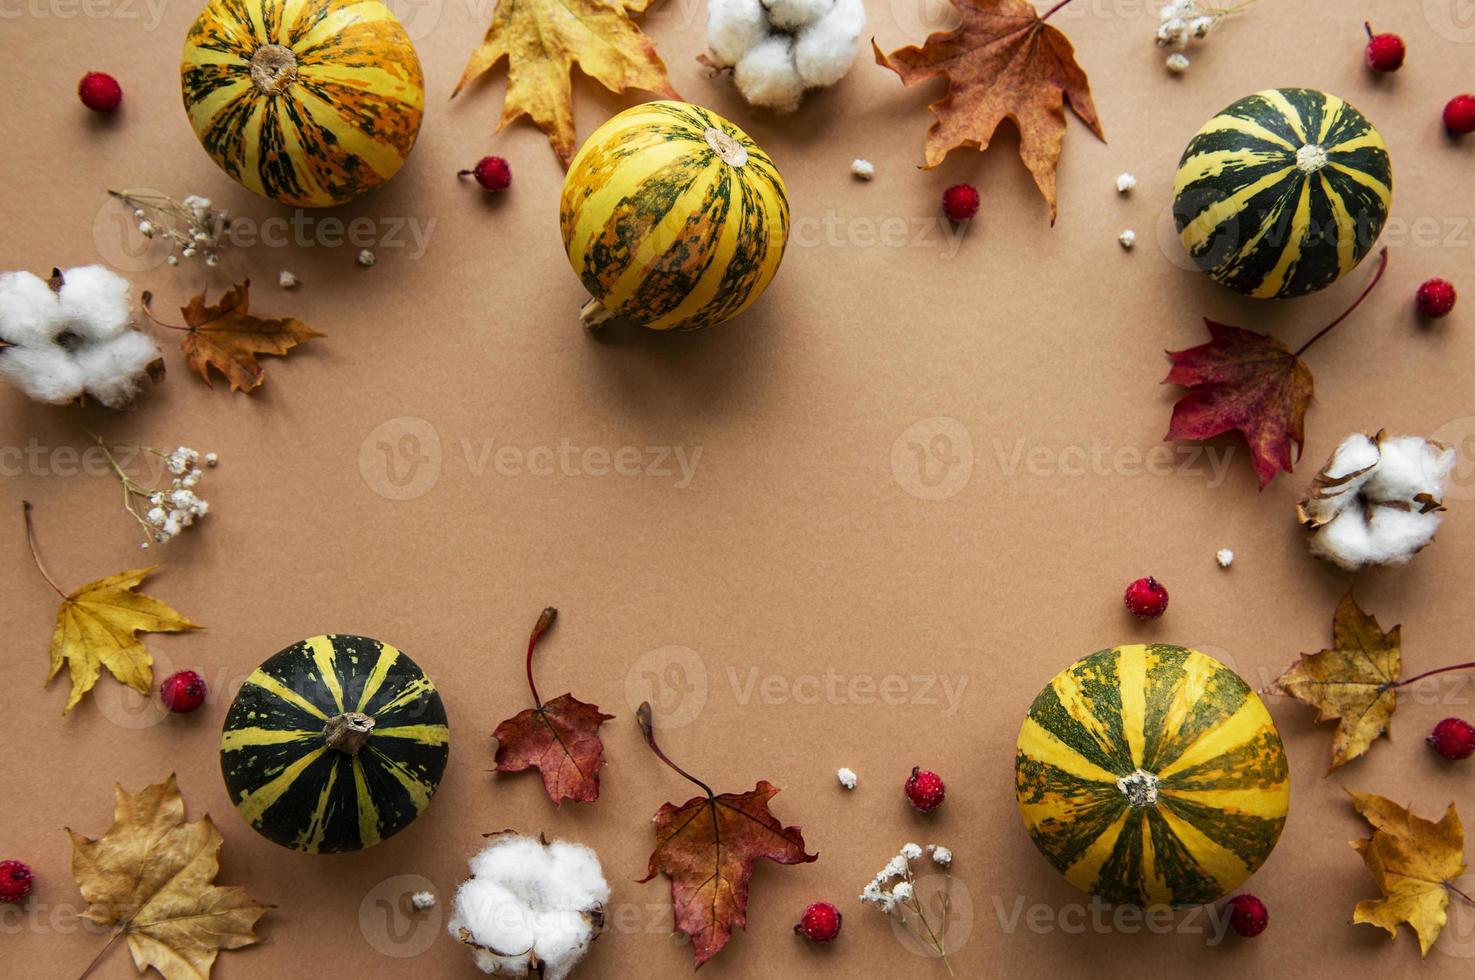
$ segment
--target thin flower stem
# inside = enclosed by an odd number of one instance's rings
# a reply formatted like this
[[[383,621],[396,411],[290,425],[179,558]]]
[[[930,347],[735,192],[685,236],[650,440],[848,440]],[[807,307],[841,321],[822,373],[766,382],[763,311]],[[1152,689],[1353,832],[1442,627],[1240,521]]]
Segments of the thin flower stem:
[[[1430,670],[1406,679],[1401,680],[1389,685],[1387,689],[1396,689],[1410,685],[1425,678],[1453,671],[1475,669],[1475,661],[1471,661]]]
[[[149,500],[151,496],[149,489],[141,486],[124,471],[109,447],[100,435],[88,431],[103,453],[108,464],[120,480],[123,491],[123,509],[138,522],[144,531],[146,543],[153,539],[154,529],[145,518],[135,510],[133,501],[135,496],[142,500]]]
[[[671,760],[657,744],[653,730],[652,709],[649,702],[642,702],[636,713],[637,722],[647,743],[658,758],[674,771],[703,790],[710,800],[716,795],[708,785],[685,770]]]
[[[538,712],[543,709],[543,703],[537,690],[532,671],[532,663],[534,651],[541,637],[555,621],[557,614],[556,608],[547,607],[541,613],[531,633],[527,649],[526,662],[526,670],[528,683]]]
[[[33,561],[42,576],[58,595],[64,599],[68,596],[50,575],[41,560],[37,543],[32,517],[32,504],[27,500],[22,500],[28,542]]]
[[[1316,342],[1350,316],[1363,302],[1377,285],[1383,276],[1388,264],[1388,251],[1386,246],[1381,250],[1379,265],[1371,281],[1354,302],[1338,317],[1315,334],[1296,351],[1294,356],[1299,358]]]

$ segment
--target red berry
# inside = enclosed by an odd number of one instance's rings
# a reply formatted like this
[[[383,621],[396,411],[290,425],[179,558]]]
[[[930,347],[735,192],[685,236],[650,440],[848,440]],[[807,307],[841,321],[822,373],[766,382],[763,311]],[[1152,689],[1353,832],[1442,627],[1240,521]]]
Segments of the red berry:
[[[1230,915],[1230,925],[1239,936],[1246,938],[1252,938],[1262,933],[1268,925],[1268,912],[1263,902],[1254,895],[1246,893],[1232,897],[1228,904]]]
[[[1420,314],[1428,318],[1437,319],[1446,316],[1454,307],[1457,297],[1455,287],[1449,282],[1440,278],[1432,278],[1422,284],[1417,291],[1416,298],[1417,307]]]
[[[1462,719],[1451,717],[1443,720],[1437,724],[1427,741],[1444,758],[1452,760],[1463,760],[1475,753],[1475,727]]]
[[[161,685],[161,698],[166,708],[174,713],[188,713],[197,709],[206,701],[207,689],[205,681],[197,672],[186,670],[171,674]]]
[[[962,222],[970,219],[977,213],[980,203],[979,193],[972,185],[960,183],[949,187],[943,195],[942,204],[945,215],[954,222]]]
[[[28,896],[32,889],[33,877],[31,869],[23,862],[12,860],[0,861],[0,902],[13,903],[20,902]]]
[[[1364,23],[1369,39],[1366,49],[1366,58],[1368,66],[1374,71],[1383,72],[1394,72],[1403,66],[1406,55],[1405,43],[1400,36],[1390,33],[1374,34],[1369,23]]]
[[[122,100],[122,89],[117,80],[110,75],[102,72],[88,72],[81,80],[78,87],[79,98],[86,107],[97,113],[111,113],[118,108]]]
[[[1165,612],[1169,599],[1168,591],[1154,578],[1149,576],[1134,581],[1125,589],[1124,600],[1127,609],[1138,619],[1149,620],[1158,618]]]
[[[473,169],[460,171],[459,176],[471,175],[487,191],[500,191],[506,189],[511,184],[511,171],[507,160],[497,156],[488,156],[481,159]]]
[[[829,943],[837,937],[841,929],[842,916],[839,910],[833,904],[826,902],[816,902],[808,906],[794,928],[795,933],[801,935],[814,943]]]
[[[921,812],[929,812],[941,805],[945,797],[945,785],[940,777],[934,772],[914,768],[904,787],[906,795],[913,806]]]
[[[1443,111],[1443,120],[1447,130],[1452,136],[1460,136],[1475,132],[1475,94],[1461,94],[1450,100]]]

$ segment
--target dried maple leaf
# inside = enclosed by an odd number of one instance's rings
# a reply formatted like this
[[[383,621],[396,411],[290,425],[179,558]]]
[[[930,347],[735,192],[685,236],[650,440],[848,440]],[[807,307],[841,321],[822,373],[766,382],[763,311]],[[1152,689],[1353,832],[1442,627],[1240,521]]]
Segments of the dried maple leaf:
[[[1363,858],[1383,897],[1376,900],[1363,900],[1356,905],[1353,922],[1380,926],[1396,939],[1399,923],[1408,924],[1417,934],[1422,955],[1426,957],[1445,925],[1451,895],[1475,907],[1475,900],[1453,883],[1465,872],[1463,828],[1453,802],[1438,824],[1418,817],[1406,808],[1380,796],[1349,791],[1355,808],[1375,828],[1372,837],[1350,842]]]
[[[205,291],[194,297],[181,310],[187,326],[181,327],[155,320],[163,326],[184,332],[181,344],[189,368],[213,388],[210,373],[212,367],[228,380],[232,391],[250,391],[264,383],[265,371],[257,360],[258,355],[283,356],[300,344],[325,335],[294,318],[264,320],[249,313],[249,278],[228,290],[214,306],[207,305]],[[145,312],[152,316],[148,308],[152,295],[146,291],[142,297]]]
[[[768,803],[780,790],[761,779],[753,790],[739,794],[715,794],[710,787],[672,762],[655,742],[650,703],[641,703],[636,718],[650,748],[669,767],[702,789],[704,793],[679,806],[665,802],[654,816],[657,845],[650,857],[647,876],[641,882],[651,881],[659,871],[670,880],[676,928],[692,939],[697,968],[725,947],[735,926],[745,928],[749,881],[755,861],[761,857],[786,865],[814,862],[819,855],[807,854],[800,827],[785,827],[769,812]]]
[[[1281,471],[1291,472],[1304,444],[1304,417],[1314,392],[1314,378],[1300,355],[1349,316],[1364,300],[1381,278],[1388,263],[1386,248],[1374,278],[1350,308],[1292,353],[1284,343],[1267,335],[1205,319],[1211,342],[1186,350],[1166,352],[1173,366],[1163,383],[1179,385],[1191,389],[1176,402],[1165,441],[1209,439],[1229,431],[1240,431],[1248,444],[1261,490]]]
[[[157,566],[126,571],[92,582],[70,593],[63,591],[41,564],[32,525],[30,502],[23,501],[29,544],[38,570],[62,599],[50,647],[50,667],[47,684],[56,677],[64,665],[68,667],[72,688],[63,713],[70,711],[95,684],[103,666],[117,679],[147,697],[152,691],[152,656],[136,635],[141,632],[178,632],[204,628],[194,623],[163,602],[135,591]]]
[[[1284,694],[1318,709],[1317,721],[1338,720],[1332,747],[1332,770],[1368,751],[1374,740],[1385,735],[1397,704],[1397,689],[1407,683],[1399,680],[1401,669],[1401,625],[1384,632],[1374,617],[1361,610],[1350,591],[1337,606],[1332,622],[1333,647],[1302,656],[1267,689],[1269,693]]]
[[[601,724],[615,716],[603,714],[597,706],[581,702],[567,692],[545,704],[539,697],[532,673],[532,657],[538,641],[555,620],[557,613],[551,606],[541,613],[529,639],[526,663],[528,682],[536,706],[498,724],[493,734],[499,743],[495,756],[496,770],[500,772],[517,772],[532,768],[539,769],[549,798],[559,807],[564,799],[586,802],[597,801],[599,793],[599,771],[604,765],[603,745],[597,731]]]
[[[652,0],[639,0],[622,4],[616,0],[498,0],[490,27],[468,63],[452,96],[507,57],[508,84],[498,130],[525,114],[546,134],[563,167],[567,168],[576,149],[570,73],[574,64],[615,93],[636,87],[674,100],[680,97],[668,80],[664,65],[651,42],[630,19],[630,14],[644,11]]]
[[[949,81],[947,94],[929,107],[936,118],[926,138],[925,168],[937,167],[951,150],[963,146],[986,149],[999,124],[1008,117],[1020,133],[1020,155],[1050,207],[1052,225],[1057,215],[1056,172],[1066,128],[1065,102],[1100,139],[1105,139],[1091,96],[1088,78],[1076,62],[1072,45],[1062,32],[1044,22],[1064,1],[1041,16],[1024,0],[951,0],[963,18],[960,26],[949,32],[931,34],[921,47],[909,46],[885,55],[872,39],[875,62],[896,72],[907,87],[942,74]]]
[[[73,844],[72,873],[89,907],[80,917],[116,929],[104,952],[120,937],[126,937],[135,966],[140,972],[151,966],[169,980],[203,980],[209,976],[218,952],[247,946],[262,941],[254,932],[255,922],[273,906],[256,903],[242,889],[212,884],[219,869],[218,852],[223,839],[208,816],[186,823],[184,804],[173,775],[167,781],[130,796],[117,786],[114,823],[100,839],[89,839],[68,829]]]

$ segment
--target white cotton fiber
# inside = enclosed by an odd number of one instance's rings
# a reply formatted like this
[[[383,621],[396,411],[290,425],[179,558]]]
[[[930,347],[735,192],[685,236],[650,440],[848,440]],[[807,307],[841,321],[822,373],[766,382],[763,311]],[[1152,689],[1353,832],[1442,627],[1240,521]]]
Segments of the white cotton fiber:
[[[471,876],[455,895],[449,928],[451,935],[471,947],[476,965],[485,973],[516,977],[538,976],[545,980],[562,980],[569,975],[603,927],[604,909],[611,895],[596,854],[585,846],[559,841],[546,845],[538,840],[509,833],[498,836],[470,861]]]
[[[835,0],[833,7],[823,17],[801,32],[796,39],[794,51],[796,69],[807,87],[828,87],[839,81],[848,71],[855,57],[856,44],[866,21],[862,0]]]
[[[707,29],[711,64],[734,68],[734,82],[749,104],[787,113],[797,108],[805,89],[832,86],[847,73],[855,57],[858,40],[865,26],[864,0],[709,0]]]
[[[764,4],[767,11],[769,23],[778,30],[792,33],[813,24],[830,11],[837,0],[767,0]]]
[[[804,87],[793,62],[791,37],[783,34],[770,34],[746,52],[737,64],[734,76],[739,91],[750,104],[783,112],[791,112],[798,107]]]
[[[760,0],[709,0],[708,17],[708,43],[714,56],[713,61],[720,66],[730,67],[736,64],[748,50],[769,33],[767,14]]]

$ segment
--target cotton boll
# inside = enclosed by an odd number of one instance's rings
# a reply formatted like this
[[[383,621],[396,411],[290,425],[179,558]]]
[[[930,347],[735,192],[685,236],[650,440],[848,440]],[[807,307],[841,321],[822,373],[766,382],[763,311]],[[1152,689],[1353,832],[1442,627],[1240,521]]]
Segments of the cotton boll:
[[[38,346],[50,343],[60,328],[57,297],[44,280],[29,272],[21,271],[0,274],[0,337],[10,343],[27,346]]]
[[[1298,518],[1302,524],[1315,527],[1328,523],[1356,496],[1371,477],[1381,458],[1379,443],[1365,434],[1357,433],[1344,440],[1313,483],[1312,487],[1298,509]]]
[[[1433,540],[1440,523],[1440,516],[1436,513],[1423,514],[1386,507],[1373,508],[1370,520],[1361,508],[1348,508],[1328,525],[1319,529],[1310,539],[1310,550],[1314,555],[1329,560],[1348,571],[1355,571],[1367,565],[1404,564]]]
[[[59,294],[61,313],[69,328],[80,336],[100,340],[114,337],[128,327],[131,317],[130,282],[98,264],[66,270],[63,274],[64,283]]]
[[[26,395],[34,400],[55,405],[68,404],[81,396],[85,386],[85,376],[82,370],[66,351],[54,344],[41,347],[14,347],[0,351],[0,375],[16,383]]]
[[[746,52],[736,65],[734,78],[740,92],[751,105],[770,108],[780,112],[791,112],[798,107],[803,91],[804,85],[794,65],[791,40],[787,35],[774,34],[766,37]]]
[[[837,0],[766,0],[765,6],[769,23],[780,31],[793,32],[813,24],[827,14],[837,4]]]
[[[835,0],[833,7],[821,19],[799,32],[794,47],[794,63],[799,76],[807,87],[828,87],[839,81],[848,71],[855,57],[856,43],[866,23],[865,13],[862,0]]]
[[[147,376],[148,366],[161,356],[159,348],[151,337],[136,331],[128,331],[107,341],[83,346],[76,352],[74,360],[83,375],[86,392],[108,408],[125,408],[137,395],[142,379]]]
[[[449,927],[451,934],[472,948],[476,965],[485,972],[514,977],[540,976],[544,980],[562,980],[574,969],[603,927],[603,910],[611,895],[596,854],[584,846],[560,842],[545,845],[541,841],[509,833],[496,838],[469,862],[473,876],[458,890]]]
[[[1442,496],[1445,484],[1456,462],[1456,454],[1453,449],[1418,437],[1400,437],[1385,440],[1382,445],[1380,464],[1363,491],[1365,497],[1374,501],[1413,500],[1420,495],[1426,494],[1436,498]]]
[[[714,56],[714,62],[723,67],[735,66],[745,53],[769,33],[767,13],[760,0],[709,0],[707,33],[709,45]]]

